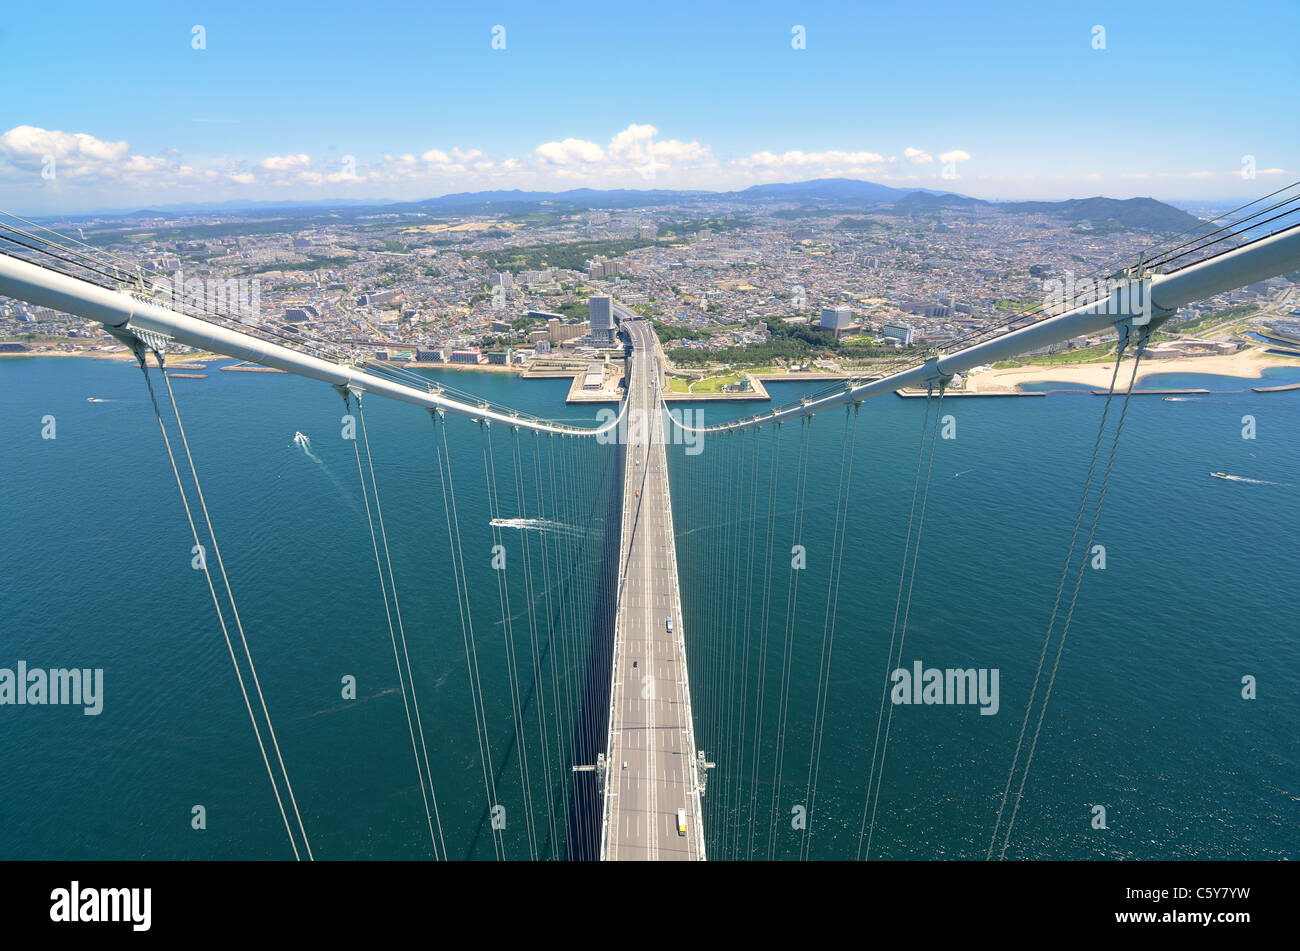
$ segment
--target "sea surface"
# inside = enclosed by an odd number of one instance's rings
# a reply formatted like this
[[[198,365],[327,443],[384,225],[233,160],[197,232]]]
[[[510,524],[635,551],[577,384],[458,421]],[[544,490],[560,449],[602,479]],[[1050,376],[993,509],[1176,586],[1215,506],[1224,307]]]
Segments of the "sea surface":
[[[704,816],[710,858],[841,858],[871,859],[986,857],[1044,642],[1105,399],[1085,393],[1053,393],[1045,398],[927,401],[886,396],[757,435],[712,436],[668,451],[697,743],[710,761]],[[1142,385],[1238,391],[1183,399],[1132,398],[1093,543],[1105,547],[1105,568],[1087,567],[1005,856],[1013,859],[1294,858],[1300,845],[1300,544],[1300,392],[1255,394],[1247,387],[1300,381],[1294,369],[1249,382],[1183,375],[1145,379]],[[93,717],[72,706],[0,706],[0,859],[281,859],[293,857],[202,573],[191,568],[193,541],[144,382],[134,365],[75,357],[0,360],[6,404],[0,431],[0,666],[103,668],[103,712]],[[448,857],[462,859],[583,857],[591,821],[574,805],[573,761],[604,744],[579,712],[601,695],[602,564],[614,470],[608,446],[483,431],[469,420],[446,421],[495,791],[487,791],[437,453],[442,439],[425,411],[372,398],[365,418]],[[277,738],[316,858],[431,858],[432,849],[352,442],[341,437],[342,400],[327,386],[279,374],[220,372],[210,363],[204,380],[174,379],[177,400]],[[881,705],[896,606],[906,605],[901,665],[998,671],[997,714],[971,704]],[[430,370],[429,376],[519,410],[576,421],[594,420],[596,408],[564,406],[569,380],[524,380],[506,374]],[[918,452],[939,415],[933,462],[914,502]],[[754,413],[757,403],[705,403],[705,423]],[[1114,400],[1093,486],[1095,501],[1123,401]],[[495,472],[499,517],[539,519],[492,530],[488,472]],[[816,384],[768,384],[779,404],[816,390]],[[532,561],[491,571],[497,542]],[[513,721],[514,696],[526,725],[521,751]],[[903,548],[924,507],[919,547]],[[1054,640],[1041,675],[1039,697],[1052,674]],[[493,805],[503,806],[505,828],[492,830]],[[878,802],[867,810],[868,784],[879,778]],[[356,678],[356,699],[343,698],[344,678]],[[1000,828],[1015,806],[1017,774]],[[882,762],[882,708],[890,726]]]

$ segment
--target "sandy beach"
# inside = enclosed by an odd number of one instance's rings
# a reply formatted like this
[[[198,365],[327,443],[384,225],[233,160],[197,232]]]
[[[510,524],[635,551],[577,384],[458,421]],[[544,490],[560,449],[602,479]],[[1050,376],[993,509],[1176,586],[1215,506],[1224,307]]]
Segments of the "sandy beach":
[[[33,349],[29,351],[0,353],[0,357],[19,358],[42,357],[74,357],[119,360],[134,360],[133,354],[128,350],[110,351],[84,350]]]
[[[966,389],[976,392],[1015,392],[1025,383],[1062,382],[1089,388],[1105,388],[1109,386],[1114,367],[1112,362],[1051,366],[1035,366],[988,370],[967,376]],[[1171,373],[1190,373],[1216,375],[1228,377],[1259,378],[1267,367],[1288,366],[1300,367],[1300,359],[1266,355],[1261,349],[1253,348],[1233,354],[1183,358],[1144,360],[1138,371],[1137,386],[1148,376]],[[1126,386],[1132,363],[1126,358],[1117,388]]]

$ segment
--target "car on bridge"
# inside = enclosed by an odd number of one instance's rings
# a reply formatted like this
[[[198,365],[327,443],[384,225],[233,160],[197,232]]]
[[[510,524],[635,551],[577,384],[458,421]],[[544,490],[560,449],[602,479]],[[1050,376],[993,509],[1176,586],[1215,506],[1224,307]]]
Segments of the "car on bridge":
[[[666,631],[671,634],[673,631],[673,622],[671,616],[666,619]]]
[[[686,815],[684,807],[677,810],[677,829],[679,836],[686,836]]]

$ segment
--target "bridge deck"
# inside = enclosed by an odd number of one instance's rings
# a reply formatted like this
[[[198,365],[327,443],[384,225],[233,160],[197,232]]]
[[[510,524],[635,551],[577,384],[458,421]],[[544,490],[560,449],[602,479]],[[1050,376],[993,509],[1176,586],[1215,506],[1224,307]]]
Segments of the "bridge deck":
[[[615,640],[602,857],[609,860],[691,860],[704,858],[695,763],[695,746],[681,618],[671,508],[661,419],[652,382],[659,383],[658,349],[647,321],[628,322],[633,341],[622,525],[620,601]],[[686,811],[686,835],[678,833],[677,810]],[[671,617],[673,632],[666,630]]]

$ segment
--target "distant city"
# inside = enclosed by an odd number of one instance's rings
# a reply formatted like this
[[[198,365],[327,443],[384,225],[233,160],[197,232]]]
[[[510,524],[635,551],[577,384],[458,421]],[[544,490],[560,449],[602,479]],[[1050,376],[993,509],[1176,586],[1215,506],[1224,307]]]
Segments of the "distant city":
[[[330,350],[342,358],[542,370],[584,367],[621,350],[617,319],[629,312],[652,318],[670,364],[686,379],[745,371],[855,374],[898,358],[903,351],[939,348],[992,325],[1015,327],[1035,320],[1047,280],[1094,275],[1135,260],[1154,240],[1199,223],[1193,215],[1148,199],[997,205],[940,193],[904,192],[843,180],[821,188],[765,186],[758,194],[656,193],[641,207],[626,192],[610,193],[610,207],[599,207],[601,193],[585,192],[581,202],[564,198],[464,201],[465,209],[417,205],[136,214],[47,221],[45,225],[142,270],[146,290],[163,281],[184,299],[194,286],[211,312],[212,288],[231,290],[216,308],[227,315]],[[0,298],[0,338],[6,351],[124,351],[92,321]],[[1187,308],[1168,329],[1194,325],[1217,313],[1268,316],[1267,332],[1295,333],[1298,274],[1255,284]],[[1185,335],[1165,342],[1170,354],[1223,353],[1235,344]],[[1101,341],[1085,338],[1067,346],[1084,349]]]

